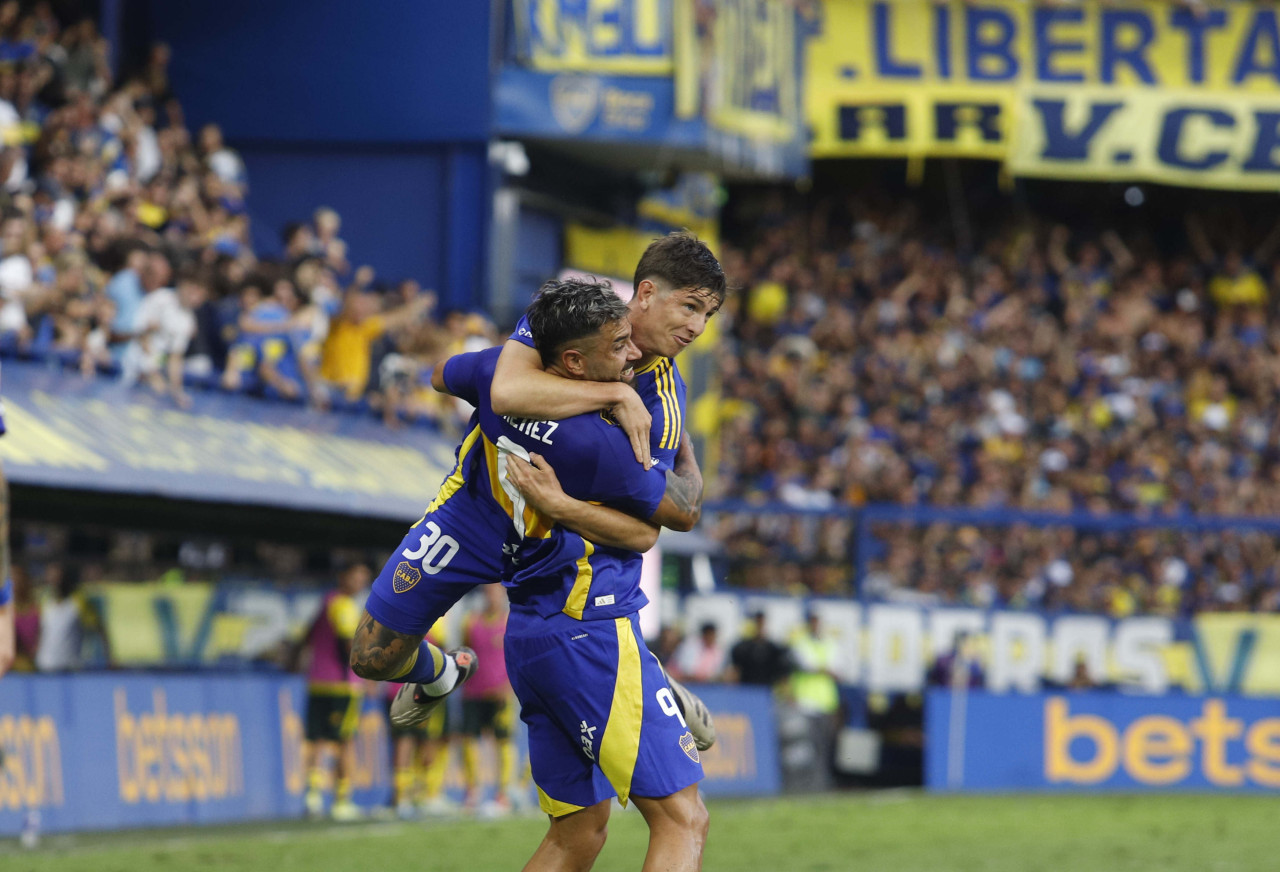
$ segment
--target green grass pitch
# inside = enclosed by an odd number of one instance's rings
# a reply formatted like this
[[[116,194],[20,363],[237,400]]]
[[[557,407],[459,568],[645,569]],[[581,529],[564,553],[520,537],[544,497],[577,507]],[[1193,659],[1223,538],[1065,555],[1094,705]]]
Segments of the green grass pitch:
[[[1280,869],[1280,836],[1275,797],[1191,795],[932,796],[912,791],[755,800],[709,800],[712,826],[704,861],[704,872],[980,872],[1237,872]],[[482,872],[520,869],[545,831],[544,818],[533,816],[496,821],[440,820],[417,823],[360,823],[343,825],[294,821],[199,829],[161,830],[46,837],[35,851],[20,850],[16,839],[0,840],[0,868],[8,872],[309,872],[419,869],[425,872]],[[614,810],[607,844],[595,867],[602,872],[640,869],[647,833],[638,813]]]

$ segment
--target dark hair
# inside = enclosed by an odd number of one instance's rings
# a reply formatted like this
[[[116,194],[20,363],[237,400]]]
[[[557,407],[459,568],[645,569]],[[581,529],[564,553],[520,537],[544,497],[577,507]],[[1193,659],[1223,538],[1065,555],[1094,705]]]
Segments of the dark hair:
[[[207,288],[210,284],[209,277],[207,271],[197,263],[188,262],[183,264],[176,272],[175,282],[175,286],[184,282],[188,283],[199,284]]]
[[[655,240],[647,247],[638,264],[634,276],[633,283],[636,288],[645,279],[660,279],[674,289],[704,289],[722,301],[726,291],[726,281],[722,267],[710,249],[694,235],[686,231],[679,231]]]
[[[535,345],[545,367],[554,364],[567,345],[598,333],[603,326],[627,317],[629,309],[613,291],[609,282],[573,279],[564,279],[545,282],[526,312]]]
[[[309,229],[306,224],[296,221],[290,221],[285,224],[281,232],[281,240],[285,247],[291,244],[295,236],[305,230]]]

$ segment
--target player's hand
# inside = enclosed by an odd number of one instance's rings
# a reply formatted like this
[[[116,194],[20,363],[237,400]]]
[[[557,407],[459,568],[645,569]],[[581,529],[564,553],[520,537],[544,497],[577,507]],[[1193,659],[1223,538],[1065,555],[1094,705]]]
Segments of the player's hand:
[[[650,451],[652,417],[640,396],[633,390],[626,390],[623,395],[623,400],[612,407],[611,414],[625,432],[630,442],[637,461],[648,470],[654,463]]]
[[[554,470],[541,455],[530,453],[530,460],[527,464],[514,457],[509,457],[506,465],[507,477],[516,487],[530,505],[542,514],[555,518],[558,510],[568,498],[561,486]]]

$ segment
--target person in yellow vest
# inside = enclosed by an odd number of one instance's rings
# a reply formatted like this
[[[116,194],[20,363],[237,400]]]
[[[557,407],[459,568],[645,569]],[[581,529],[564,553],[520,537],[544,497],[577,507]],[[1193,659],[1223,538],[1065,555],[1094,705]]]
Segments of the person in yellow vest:
[[[834,673],[838,652],[835,640],[822,634],[818,612],[811,609],[806,613],[805,624],[796,630],[791,639],[791,655],[796,668],[790,679],[791,692],[796,706],[809,719],[824,784],[830,776],[839,716],[840,702],[839,690]]]
[[[811,609],[806,615],[805,624],[794,633],[791,642],[792,657],[796,667],[791,677],[792,694],[797,704],[806,714],[834,715],[839,707],[839,695],[837,683],[833,671],[837,655],[837,647],[834,639],[824,637],[821,632],[819,615]]]

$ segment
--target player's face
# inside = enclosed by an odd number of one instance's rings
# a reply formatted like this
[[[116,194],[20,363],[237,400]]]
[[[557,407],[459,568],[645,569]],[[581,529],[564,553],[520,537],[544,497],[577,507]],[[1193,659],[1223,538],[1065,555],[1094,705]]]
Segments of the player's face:
[[[584,377],[589,380],[600,381],[630,381],[634,373],[632,364],[641,357],[641,353],[632,340],[632,328],[628,319],[624,318],[604,326],[592,345],[584,349]]]
[[[632,307],[632,318],[636,331],[636,341],[645,353],[673,358],[703,333],[710,319],[720,308],[722,301],[706,290],[697,288],[667,289],[655,284],[652,292],[644,297],[639,308]]]

